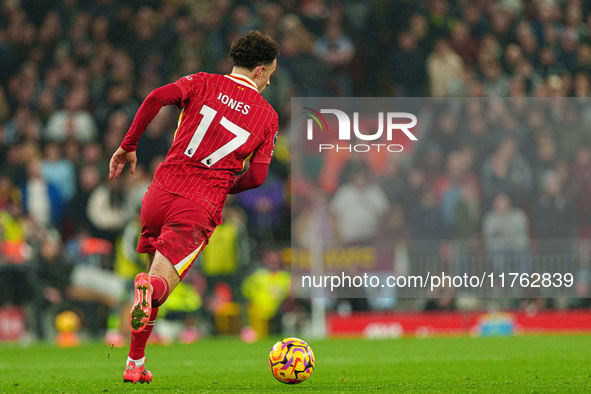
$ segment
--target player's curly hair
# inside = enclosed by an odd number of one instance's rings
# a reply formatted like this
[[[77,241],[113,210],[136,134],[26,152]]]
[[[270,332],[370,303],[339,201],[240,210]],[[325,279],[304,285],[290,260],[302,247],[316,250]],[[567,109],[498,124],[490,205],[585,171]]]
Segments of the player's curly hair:
[[[280,52],[280,48],[276,41],[269,36],[263,34],[257,30],[251,30],[234,41],[231,46],[230,54],[235,66],[243,67],[251,71],[257,66],[270,64],[276,59]]]

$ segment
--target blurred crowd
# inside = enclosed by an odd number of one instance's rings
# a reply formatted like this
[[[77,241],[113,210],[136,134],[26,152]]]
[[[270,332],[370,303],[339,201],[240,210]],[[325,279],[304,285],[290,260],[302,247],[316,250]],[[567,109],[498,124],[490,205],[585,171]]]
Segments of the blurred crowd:
[[[264,186],[229,199],[224,224],[202,257],[202,265],[188,281],[205,307],[214,310],[223,301],[257,302],[267,318],[274,315],[287,297],[284,280],[267,294],[280,294],[275,301],[258,300],[238,272],[265,278],[282,270],[278,249],[290,241],[289,148],[290,97],[297,96],[343,96],[588,97],[591,92],[591,3],[581,0],[343,0],[216,1],[196,0],[64,0],[46,3],[33,0],[2,0],[0,6],[0,236],[4,244],[0,269],[0,304],[34,304],[39,327],[46,311],[75,302],[92,317],[94,303],[110,312],[120,304],[117,287],[106,293],[88,287],[88,278],[97,274],[82,265],[129,281],[145,264],[134,251],[137,239],[139,206],[154,170],[167,153],[179,113],[176,108],[164,107],[146,130],[137,149],[139,164],[135,175],[108,182],[108,160],[119,145],[144,97],[155,88],[197,71],[230,73],[229,44],[239,35],[256,28],[278,39],[282,49],[277,70],[264,94],[279,114],[280,130],[275,156]],[[591,138],[586,100],[579,100],[579,107],[544,108],[521,117],[517,108],[508,114],[493,101],[468,103],[463,114],[444,111],[408,166],[392,159],[381,174],[375,215],[387,215],[391,236],[435,239],[495,234],[518,239],[501,227],[542,237],[591,236]],[[347,196],[334,203],[334,215],[346,211]],[[510,223],[497,217],[512,211]],[[338,186],[326,190],[330,199],[337,190]]]

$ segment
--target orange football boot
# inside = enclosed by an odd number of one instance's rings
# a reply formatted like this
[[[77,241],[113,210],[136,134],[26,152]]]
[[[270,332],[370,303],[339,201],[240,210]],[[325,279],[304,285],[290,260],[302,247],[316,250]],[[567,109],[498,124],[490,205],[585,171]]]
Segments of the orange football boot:
[[[152,287],[150,283],[150,276],[146,273],[138,273],[134,280],[135,296],[133,307],[130,312],[130,316],[129,320],[132,332],[137,333],[143,331],[148,323],[152,308],[151,304],[152,302]]]
[[[123,376],[124,383],[129,382],[134,383],[138,382],[142,384],[145,383],[149,384],[152,380],[152,373],[145,369],[145,364],[138,367],[134,361],[129,361],[125,370]],[[145,357],[143,362],[145,363]]]

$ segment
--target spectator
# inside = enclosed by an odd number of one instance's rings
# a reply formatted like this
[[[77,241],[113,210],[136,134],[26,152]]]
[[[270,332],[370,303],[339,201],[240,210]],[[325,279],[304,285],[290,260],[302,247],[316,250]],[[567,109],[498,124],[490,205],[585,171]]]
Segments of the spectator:
[[[435,193],[429,186],[422,190],[417,204],[408,211],[407,222],[409,226],[412,240],[419,241],[418,246],[422,241],[426,241],[431,244],[435,242],[437,243],[443,239],[445,235],[443,223],[441,216],[440,208],[437,204]],[[438,249],[432,245],[431,253]]]
[[[450,38],[450,45],[454,52],[459,55],[463,63],[473,64],[476,57],[478,46],[478,41],[471,36],[470,29],[466,22],[462,21],[458,21],[452,28]]]
[[[42,176],[42,165],[41,161],[37,159],[33,159],[27,167],[27,177],[21,186],[23,198],[23,204],[25,211],[38,225],[49,227],[57,226],[61,221],[65,206],[65,200],[63,195],[59,188],[53,183],[45,181]]]
[[[435,126],[436,128],[434,138],[442,149],[444,156],[448,156],[450,152],[454,151],[459,147],[461,135],[459,126],[458,115],[450,111],[446,110],[440,114]]]
[[[95,117],[102,131],[106,128],[110,129],[112,126],[111,122],[120,121],[121,123],[124,118],[128,124],[135,114],[140,105],[137,102],[133,97],[133,89],[129,81],[114,82],[107,90],[106,99],[101,101],[95,112]],[[124,63],[126,60],[119,60]],[[123,75],[127,73],[122,71]],[[122,54],[121,58],[125,58]]]
[[[513,43],[508,45],[505,49],[504,54],[502,61],[503,71],[509,75],[514,74],[518,71],[519,64],[524,60],[523,53],[521,49],[518,45]],[[542,57],[542,51],[539,57]]]
[[[437,202],[441,209],[441,216],[444,226],[448,229],[452,228],[455,215],[455,210],[461,197],[461,189],[463,184],[471,182],[478,185],[478,180],[475,174],[470,172],[468,159],[462,151],[453,151],[447,157],[445,173],[440,175],[435,181],[434,190]]]
[[[325,63],[330,71],[331,87],[331,93],[336,96],[343,96],[345,97],[352,96],[352,82],[348,70],[354,54],[354,47],[352,42],[348,37],[344,35],[342,27],[337,23],[333,22],[326,26],[324,35],[317,40],[314,47],[314,51],[320,60]]]
[[[499,193],[506,193],[516,206],[520,207],[524,205],[532,190],[533,184],[533,175],[530,166],[524,157],[518,152],[516,141],[510,138],[504,140],[499,147],[486,161],[483,166],[482,173],[482,183],[485,196],[485,205],[488,207],[492,201],[493,197]]]
[[[237,204],[245,210],[247,214],[247,222],[249,231],[257,240],[276,241],[280,233],[285,189],[285,185],[277,175],[269,172],[264,184],[258,188],[246,191],[237,195]]]
[[[74,165],[70,161],[63,157],[62,148],[58,142],[51,141],[46,144],[44,151],[44,159],[42,160],[41,169],[42,175],[45,181],[55,185],[60,191],[66,202],[72,199],[76,192],[76,177]]]
[[[488,132],[484,105],[481,100],[475,100],[466,103],[465,112],[467,125],[462,138],[462,145],[475,148],[475,158],[474,169],[480,175],[485,160],[491,153],[495,149],[494,136]]]
[[[390,207],[386,196],[379,186],[372,181],[368,170],[363,162],[358,162],[352,169],[346,182],[340,186],[331,200],[329,209],[334,218],[337,233],[341,241],[345,245],[368,243],[373,243],[376,238],[381,219]]]
[[[380,187],[384,192],[390,203],[398,202],[403,203],[406,191],[406,187],[403,175],[402,160],[399,156],[392,155],[389,159],[383,175],[377,180]]]
[[[5,250],[0,258],[0,305],[13,305],[20,306],[25,304],[30,298],[30,278],[28,273],[30,266],[20,252],[22,246],[26,247],[27,235],[29,229],[27,217],[23,213],[20,197],[20,193],[14,186],[9,178],[2,176],[0,179],[0,193],[2,197],[2,206],[0,209],[0,244],[11,243],[18,246],[16,255],[9,254]]]
[[[564,110],[564,115],[559,125],[557,125],[557,134],[556,138],[558,146],[558,150],[561,158],[569,162],[575,161],[579,151],[582,146],[591,145],[591,136],[588,131],[586,123],[582,117],[584,113],[582,109],[570,106]]]
[[[591,148],[587,145],[583,145],[578,149],[574,163],[572,164],[571,173],[574,180],[576,193],[574,197],[576,202],[579,221],[579,236],[587,238],[591,237]]]
[[[456,259],[457,269],[456,271],[459,275],[473,271],[475,267],[476,258],[479,254],[481,243],[479,235],[480,233],[482,214],[482,200],[480,191],[477,183],[468,181],[462,184],[461,189],[461,196],[455,207],[452,232],[453,232],[453,243]]]
[[[540,51],[538,63],[536,70],[543,78],[547,78],[551,75],[556,74],[560,71],[556,61],[556,54],[552,48],[548,47],[543,47]]]
[[[532,229],[535,236],[542,238],[548,238],[559,239],[572,238],[576,235],[577,225],[576,211],[572,202],[567,200],[563,195],[561,181],[556,171],[549,171],[544,174],[543,186],[532,209]]]
[[[520,46],[523,51],[525,59],[526,59],[531,61],[535,59],[536,53],[538,49],[538,43],[539,39],[534,33],[530,24],[525,21],[521,21],[516,27],[516,38],[517,42]]]
[[[24,141],[39,142],[41,136],[42,124],[31,109],[27,107],[20,107],[15,112],[14,116],[6,122],[4,129],[4,143],[8,145],[15,144]]]
[[[503,107],[496,115],[498,118],[498,124],[493,126],[496,130],[495,142],[498,146],[505,138],[511,138],[516,141],[518,149],[528,152],[531,147],[531,134],[519,119],[518,116],[509,113],[509,109],[503,105]]]
[[[391,55],[389,71],[391,91],[393,95],[400,96],[420,97],[424,95],[424,91],[426,79],[426,73],[425,60],[427,56],[425,52],[418,44],[416,37],[409,31],[404,31],[398,35],[396,45],[391,51]]]
[[[58,234],[54,231],[47,234],[40,246],[39,255],[35,263],[32,287],[36,293],[36,297],[35,304],[37,321],[38,335],[40,339],[50,339],[54,338],[56,334],[54,326],[55,316],[67,307],[67,289],[70,282],[70,277],[72,266],[64,259],[62,244]]]
[[[327,194],[320,190],[314,192],[310,191],[309,195],[300,196],[296,197],[300,207],[294,209],[294,222],[292,226],[292,237],[294,244],[300,247],[308,249],[319,245],[325,248],[330,248],[336,246],[335,234],[336,230],[332,222],[332,218],[329,211],[329,203]]]
[[[105,239],[114,243],[118,234],[124,227],[128,220],[128,214],[125,203],[125,195],[123,191],[123,180],[117,180],[106,183],[102,183],[90,193],[86,209],[86,213],[92,226],[92,236]]]
[[[438,39],[435,43],[433,51],[427,58],[427,71],[429,76],[430,92],[430,96],[437,97],[442,97],[449,96],[450,87],[455,84],[461,77],[463,66],[463,61],[454,51],[450,46],[448,40],[444,39]]]
[[[254,328],[260,338],[272,333],[280,332],[281,328],[278,312],[283,302],[289,298],[291,279],[290,273],[283,268],[283,261],[280,253],[276,250],[262,250],[261,255],[262,267],[257,268],[253,273],[246,277],[242,285],[242,293],[248,303],[248,318],[250,326]]]
[[[577,72],[585,74],[587,73],[591,66],[591,43],[584,42],[578,47],[577,58]]]
[[[62,228],[63,239],[67,240],[75,234],[83,232],[90,234],[91,230],[91,224],[87,215],[86,210],[90,196],[93,190],[99,186],[101,177],[98,168],[91,165],[87,165],[81,168],[78,178],[78,189],[76,194],[69,203],[65,222]]]
[[[94,119],[89,112],[85,109],[88,104],[88,89],[85,87],[76,87],[69,93],[64,102],[64,109],[56,111],[49,119],[46,128],[45,137],[50,140],[60,142],[64,142],[68,137],[72,137],[82,143],[91,141],[97,138],[97,127]]]
[[[591,80],[589,75],[583,72],[581,72],[576,74],[573,84],[573,90],[572,94],[576,97],[581,98],[586,98],[591,96]]]
[[[296,90],[300,96],[307,97],[320,97],[329,96],[328,86],[325,82],[329,74],[329,70],[327,66],[324,62],[320,62],[314,51],[314,36],[302,26],[298,19],[294,18],[286,23],[284,35],[281,45],[282,49],[279,59],[290,74]]]
[[[531,258],[529,240],[529,226],[527,218],[524,212],[520,209],[513,206],[508,195],[504,193],[500,193],[495,195],[492,202],[492,210],[486,213],[483,220],[482,234],[485,242],[490,262],[494,271],[498,273],[505,272],[510,272],[529,273],[531,269]]]
[[[442,171],[444,163],[443,164],[444,158],[443,152],[438,143],[434,141],[429,141],[421,153],[420,157],[419,162],[421,166],[425,171],[425,175],[428,183],[432,185],[438,177]]]
[[[557,162],[556,151],[556,145],[553,139],[547,136],[539,137],[536,149],[536,156],[532,159],[533,163],[532,168],[533,168],[535,181],[534,190],[537,192],[543,189],[543,184],[544,186],[546,176],[548,172],[553,171],[556,167]]]
[[[260,22],[262,25],[261,31],[273,37],[277,37],[280,35],[279,32],[281,19],[284,15],[284,11],[283,6],[278,3],[272,2],[263,4],[259,12],[260,16]]]
[[[577,54],[578,38],[576,32],[572,29],[567,28],[563,30],[560,43],[560,48],[557,59],[558,63],[562,68],[570,73],[574,72],[577,67]]]
[[[162,67],[163,57],[162,48],[159,44],[159,33],[157,24],[156,13],[150,6],[143,6],[136,11],[134,22],[134,31],[133,36],[129,37],[127,43],[126,50],[135,64],[135,72],[138,73],[141,71],[140,67],[153,66],[158,67]]]
[[[495,61],[489,61],[481,65],[481,69],[483,77],[483,80],[487,96],[491,96],[504,97],[508,95],[509,79],[504,73],[502,68],[498,61],[494,60]]]
[[[244,271],[250,265],[250,247],[249,238],[245,223],[245,213],[228,201],[223,209],[224,221],[216,230],[210,239],[208,247],[200,257],[201,261],[200,270],[205,277],[207,289],[204,302],[207,310],[213,312],[211,318],[224,302],[238,302],[243,298],[239,291]],[[219,292],[220,286],[227,287],[227,300],[223,301],[216,296]]]

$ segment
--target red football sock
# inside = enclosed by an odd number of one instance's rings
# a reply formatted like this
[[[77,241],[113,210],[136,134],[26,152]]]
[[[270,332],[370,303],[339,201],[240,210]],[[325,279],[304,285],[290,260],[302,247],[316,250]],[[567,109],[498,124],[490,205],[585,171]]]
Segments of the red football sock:
[[[152,307],[158,307],[162,305],[165,301],[169,295],[169,285],[165,278],[156,275],[154,276],[150,276],[150,281],[153,290],[152,295]]]
[[[144,330],[138,333],[131,333],[131,341],[130,348],[129,357],[134,360],[138,360],[143,358],[145,354],[145,350],[147,342],[153,329],[156,318],[158,313],[158,307],[153,307],[151,312],[147,326]]]

